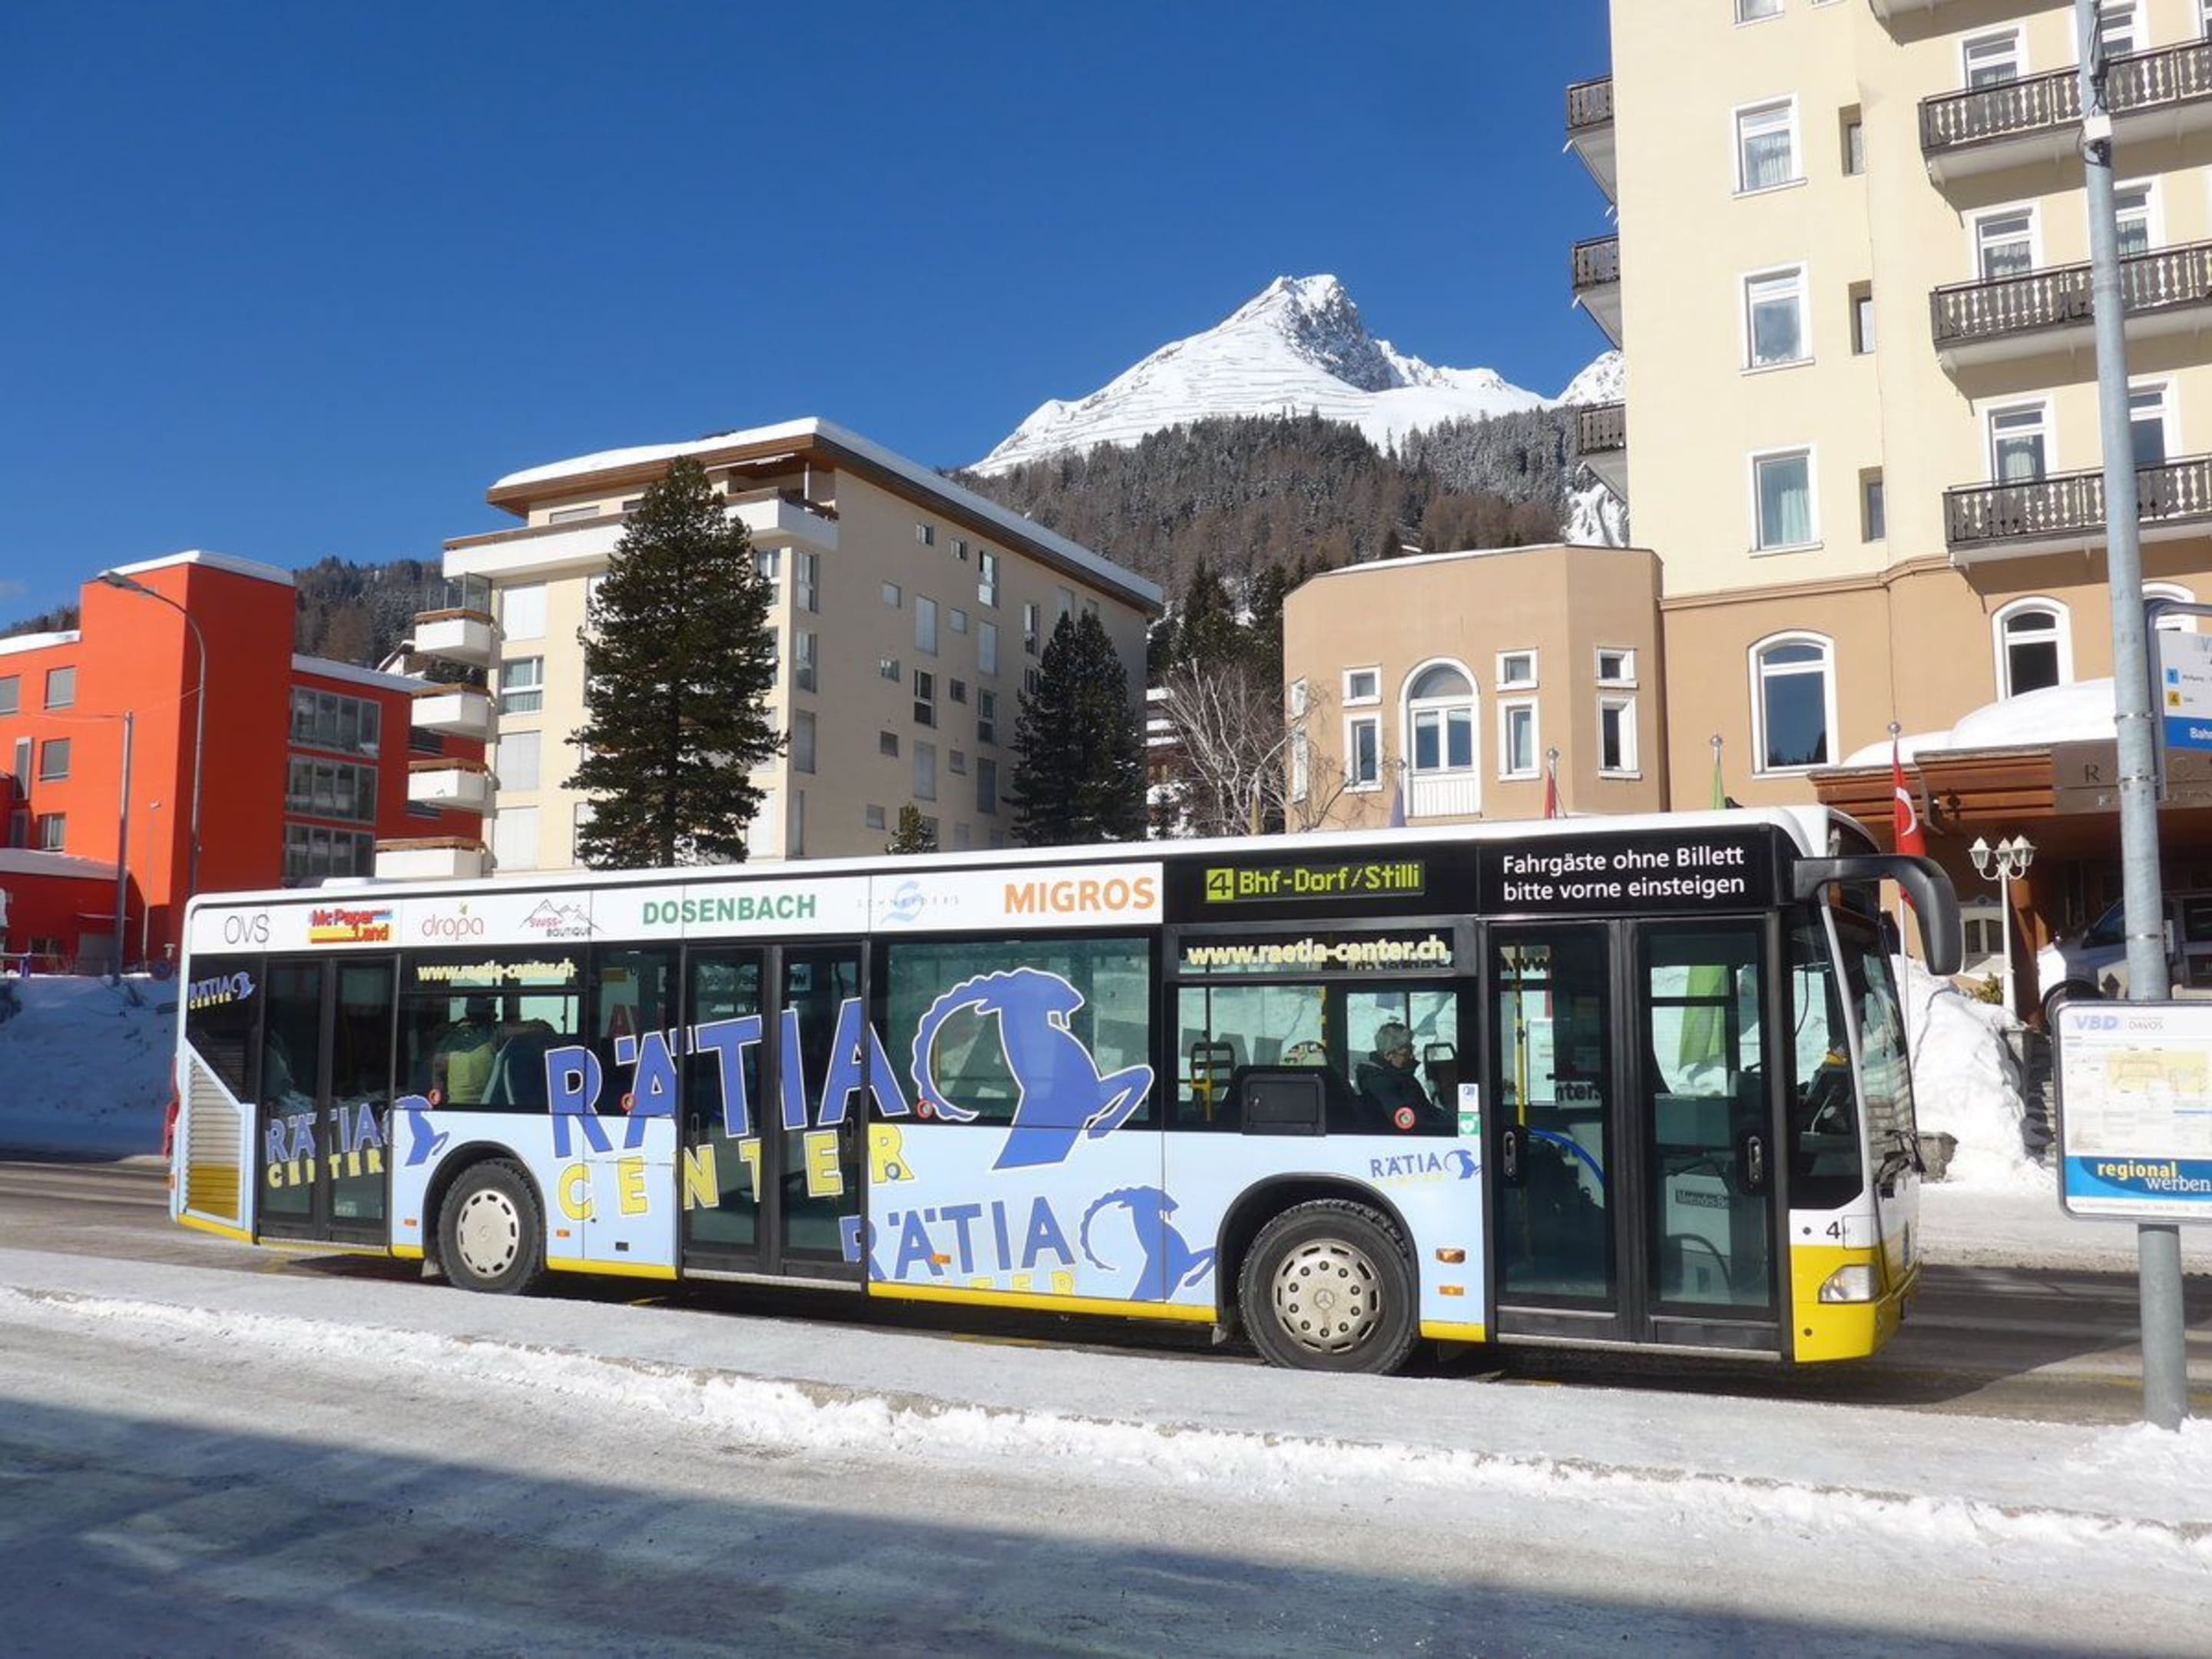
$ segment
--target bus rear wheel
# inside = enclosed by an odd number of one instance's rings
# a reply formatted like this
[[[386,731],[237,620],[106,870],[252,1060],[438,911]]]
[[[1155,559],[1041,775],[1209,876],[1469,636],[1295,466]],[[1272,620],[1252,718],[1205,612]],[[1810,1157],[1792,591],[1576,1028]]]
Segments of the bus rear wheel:
[[[496,1294],[525,1294],[537,1287],[545,1276],[544,1231],[537,1196],[525,1172],[511,1161],[492,1160],[474,1165],[459,1176],[441,1207],[439,1220],[441,1264],[448,1280],[460,1288]]]
[[[1255,1240],[1239,1277],[1239,1304],[1247,1334],[1267,1362],[1285,1368],[1385,1375],[1401,1369],[1418,1338],[1413,1278],[1402,1239],[1387,1218],[1370,1207],[1346,1200],[1316,1200],[1293,1206],[1267,1223]]]

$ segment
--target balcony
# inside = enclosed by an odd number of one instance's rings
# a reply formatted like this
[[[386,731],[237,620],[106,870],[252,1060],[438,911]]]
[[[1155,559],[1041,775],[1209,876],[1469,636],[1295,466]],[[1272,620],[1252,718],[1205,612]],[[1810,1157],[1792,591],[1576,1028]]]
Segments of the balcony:
[[[1577,155],[1609,201],[1618,201],[1612,76],[1606,76],[1571,84],[1566,90],[1566,147]]]
[[[1617,234],[1577,241],[1571,250],[1571,262],[1574,301],[1591,316],[1615,347],[1622,346],[1620,244]]]
[[[1945,286],[1931,294],[1931,327],[1939,359],[1947,369],[2094,345],[2090,265],[2081,264],[2030,272],[2019,276]],[[2212,318],[2212,241],[2151,251],[2121,261],[2120,279],[2126,331],[2130,340],[2198,329]]]
[[[2075,150],[2081,114],[2077,69],[2072,67],[2041,75],[1928,98],[1920,106],[1921,145],[1930,175],[1938,182],[2067,155]],[[2118,143],[2212,129],[2212,42],[2202,40],[2112,59],[2106,88]]]
[[[1934,11],[1944,0],[1870,0],[1871,9],[1880,21],[1887,24],[1900,17],[1923,12]]]
[[[378,880],[442,880],[481,878],[485,873],[489,857],[482,842],[440,837],[380,840],[374,846],[374,875]]]
[[[1476,771],[1443,770],[1427,773],[1412,771],[1407,774],[1405,810],[1407,818],[1465,817],[1479,816],[1481,809],[1480,776]]]
[[[806,499],[797,490],[762,490],[729,497],[736,516],[744,523],[754,544],[760,546],[795,545],[825,552],[836,552],[839,542],[836,507]]]
[[[2021,483],[1958,486],[1944,492],[1946,540],[1954,565],[2084,548],[2104,541],[2105,498],[2101,469],[2056,475]],[[2143,541],[2166,540],[2212,532],[2212,456],[2172,459],[2137,468],[2138,523]]]
[[[445,568],[450,577],[510,579],[582,574],[602,568],[621,538],[626,520],[610,514],[590,521],[534,526],[450,540],[445,544]],[[796,545],[834,553],[839,542],[836,507],[805,498],[799,490],[763,490],[730,495],[729,503],[757,545]]]
[[[428,685],[413,693],[412,726],[426,731],[484,741],[490,739],[494,724],[492,698],[484,689],[465,685]]]
[[[1577,455],[1580,459],[1620,501],[1627,501],[1627,457],[1625,404],[1582,405],[1575,412]]]
[[[494,791],[491,773],[483,762],[454,757],[410,761],[409,766],[407,797],[410,804],[482,814],[490,811]]]
[[[413,650],[418,654],[481,668],[489,666],[497,654],[497,637],[489,584],[479,577],[447,580],[430,606],[416,614],[413,632]]]

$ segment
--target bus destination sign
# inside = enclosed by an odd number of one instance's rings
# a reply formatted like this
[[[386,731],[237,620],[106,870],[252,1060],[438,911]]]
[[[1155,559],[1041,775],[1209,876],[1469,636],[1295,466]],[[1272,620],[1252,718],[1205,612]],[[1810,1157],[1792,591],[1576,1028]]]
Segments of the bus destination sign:
[[[1244,866],[1209,866],[1204,872],[1202,893],[1207,905],[1307,899],[1403,898],[1421,896],[1426,890],[1426,866],[1421,860],[1316,861]]]

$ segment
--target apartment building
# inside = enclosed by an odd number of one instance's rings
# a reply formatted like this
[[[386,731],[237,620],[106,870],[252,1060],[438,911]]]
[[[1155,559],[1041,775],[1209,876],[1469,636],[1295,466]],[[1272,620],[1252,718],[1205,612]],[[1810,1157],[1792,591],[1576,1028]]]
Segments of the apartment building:
[[[477,805],[489,814],[491,861],[502,871],[574,867],[577,830],[590,820],[592,800],[568,787],[587,710],[580,644],[589,596],[642,492],[678,454],[695,458],[750,533],[759,569],[772,581],[779,665],[769,717],[790,735],[787,753],[755,777],[768,796],[750,831],[750,856],[764,860],[882,852],[906,804],[915,804],[946,851],[1007,845],[1013,816],[1006,803],[1020,695],[1036,685],[1042,648],[1060,617],[1095,611],[1122,658],[1133,708],[1143,693],[1146,628],[1163,606],[1156,585],[848,430],[811,418],[680,444],[592,454],[512,474],[492,485],[486,499],[523,522],[514,528],[453,539],[444,548],[452,604],[417,618],[415,650],[484,671],[486,685],[441,688],[416,702],[417,724],[491,740],[493,787]],[[463,843],[389,848],[380,866],[388,874],[474,873],[474,850]]]
[[[1705,772],[1686,760],[1721,736],[1729,792],[1748,803],[1875,797],[1843,774],[1887,768],[1887,733],[1947,734],[1981,708],[2112,672],[2073,5],[2057,0],[1640,0],[1611,8],[1612,75],[1568,89],[1567,137],[1613,207],[1618,228],[1572,250],[1575,297],[1628,360],[1628,403],[1583,413],[1583,453],[1629,504],[1637,539],[1659,555],[1673,804],[1705,805]],[[2212,56],[2204,0],[2109,0],[2099,9],[2113,118],[2133,431],[2148,592],[2185,601],[2212,599]],[[1989,789],[1923,787],[1934,848],[1970,895],[1981,886],[1964,856],[1973,835],[2039,831],[2054,854],[2021,902],[2030,937],[2095,906],[2118,862],[2111,817],[2061,823],[2049,747],[1988,772]],[[2166,834],[2179,856],[2209,843],[2203,812],[2169,812]]]
[[[122,863],[125,961],[161,962],[177,942],[182,903],[195,892],[309,884],[325,878],[369,875],[378,839],[474,837],[480,821],[442,809],[436,798],[482,773],[481,745],[411,727],[418,680],[294,653],[295,592],[290,572],[222,554],[195,550],[122,567],[82,586],[77,629],[0,640],[0,953],[47,967],[106,968],[114,941],[118,857]]]

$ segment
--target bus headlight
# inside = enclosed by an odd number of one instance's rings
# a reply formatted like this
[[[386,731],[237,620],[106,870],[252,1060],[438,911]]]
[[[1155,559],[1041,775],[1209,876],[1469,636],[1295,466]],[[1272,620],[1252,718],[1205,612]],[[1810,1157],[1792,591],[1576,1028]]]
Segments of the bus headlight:
[[[1839,1267],[1823,1282],[1817,1295],[1821,1304],[1872,1302],[1875,1297],[1874,1271],[1870,1263]]]

